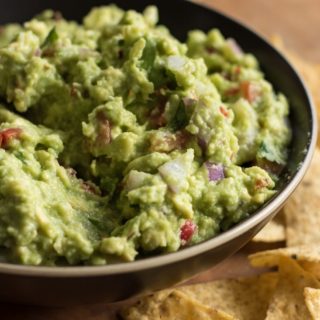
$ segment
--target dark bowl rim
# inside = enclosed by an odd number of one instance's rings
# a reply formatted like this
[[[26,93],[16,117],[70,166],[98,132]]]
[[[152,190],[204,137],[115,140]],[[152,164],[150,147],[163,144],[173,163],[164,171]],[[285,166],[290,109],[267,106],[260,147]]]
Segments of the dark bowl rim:
[[[213,11],[230,21],[239,25],[248,32],[254,34],[263,42],[272,48],[290,68],[300,82],[305,92],[309,105],[311,116],[311,131],[305,134],[310,134],[308,148],[307,148],[304,159],[297,171],[284,188],[264,207],[257,210],[247,219],[239,223],[228,230],[214,237],[203,242],[177,251],[130,262],[126,262],[100,266],[39,266],[21,265],[3,262],[0,262],[0,274],[4,274],[22,276],[56,278],[69,278],[90,277],[105,276],[119,274],[132,273],[175,263],[190,258],[195,257],[222,245],[251,229],[280,209],[299,184],[304,176],[311,162],[316,145],[317,135],[317,122],[316,109],[310,93],[301,76],[288,59],[263,36],[259,32],[255,31],[249,26],[235,18],[205,4],[199,3],[194,0],[185,0],[208,10]]]

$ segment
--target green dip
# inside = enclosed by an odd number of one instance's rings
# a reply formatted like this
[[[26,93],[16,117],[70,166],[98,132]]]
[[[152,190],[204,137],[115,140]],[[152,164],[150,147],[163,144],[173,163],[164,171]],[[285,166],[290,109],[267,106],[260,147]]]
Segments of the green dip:
[[[275,185],[281,170],[285,166],[291,133],[288,123],[288,104],[284,95],[275,93],[271,84],[264,77],[254,56],[244,53],[233,39],[225,39],[216,28],[207,34],[197,30],[189,33],[185,44],[175,39],[165,27],[157,25],[158,16],[156,7],[147,7],[142,14],[132,11],[124,11],[112,5],[93,9],[84,19],[82,24],[65,20],[55,12],[48,10],[22,25],[13,24],[2,27],[0,34],[0,96],[3,102],[0,108],[0,247],[6,261],[34,265],[50,265],[79,264],[100,265],[122,261],[129,261],[155,253],[172,252],[215,236],[247,217],[275,194]]]

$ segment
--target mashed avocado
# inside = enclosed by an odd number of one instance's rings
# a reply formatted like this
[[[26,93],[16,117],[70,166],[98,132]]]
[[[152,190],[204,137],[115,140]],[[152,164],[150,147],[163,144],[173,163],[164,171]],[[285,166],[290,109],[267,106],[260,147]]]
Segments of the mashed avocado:
[[[148,6],[142,14],[132,11],[124,11],[113,5],[92,9],[81,24],[63,19],[59,14],[48,10],[22,25],[13,24],[2,27],[0,31],[0,95],[2,102],[0,109],[0,247],[7,261],[31,265],[104,264],[120,261],[130,261],[149,254],[176,251],[182,247],[203,241],[229,228],[252,213],[275,193],[275,185],[281,170],[286,165],[287,149],[291,134],[288,122],[288,104],[284,95],[275,93],[271,84],[264,77],[254,56],[244,53],[234,39],[226,39],[215,29],[206,34],[198,30],[190,32],[185,43],[178,42],[164,26],[157,25],[157,9]]]

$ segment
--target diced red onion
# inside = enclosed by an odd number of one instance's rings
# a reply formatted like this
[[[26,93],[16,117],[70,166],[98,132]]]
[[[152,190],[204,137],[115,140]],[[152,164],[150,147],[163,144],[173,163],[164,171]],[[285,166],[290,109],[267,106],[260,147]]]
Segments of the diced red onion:
[[[185,63],[185,59],[179,56],[169,56],[168,59],[168,64],[171,69],[177,70],[181,70],[183,67]]]
[[[234,54],[239,55],[243,55],[243,53],[244,53],[242,49],[236,41],[232,38],[228,38],[226,41],[229,47],[233,52]]]
[[[185,184],[187,176],[187,169],[184,162],[179,159],[177,159],[167,162],[157,169],[162,177],[166,182],[171,190],[176,193],[179,193]]]
[[[222,164],[213,164],[207,161],[206,163],[205,161],[205,165],[208,171],[208,175],[209,181],[219,181],[223,179],[224,179],[224,168]]]

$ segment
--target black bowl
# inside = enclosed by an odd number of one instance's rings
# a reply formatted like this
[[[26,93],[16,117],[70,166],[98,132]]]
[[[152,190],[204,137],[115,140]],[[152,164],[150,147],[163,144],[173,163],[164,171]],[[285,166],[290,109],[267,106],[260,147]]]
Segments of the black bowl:
[[[202,243],[170,254],[142,259],[138,261],[97,267],[34,267],[0,263],[0,299],[10,301],[33,304],[52,305],[65,305],[95,302],[107,302],[118,301],[139,294],[167,287],[182,281],[218,263],[238,250],[250,240],[280,209],[301,180],[310,162],[316,141],[316,118],[311,99],[299,75],[285,58],[263,38],[240,23],[218,12],[193,3],[181,0],[162,1],[155,0],[151,3],[158,6],[160,13],[160,22],[169,27],[173,34],[181,40],[185,39],[188,30],[198,28],[206,31],[214,27],[220,29],[225,36],[235,38],[247,52],[251,52],[257,57],[266,76],[276,89],[284,93],[289,99],[291,110],[290,120],[293,130],[293,137],[288,164],[278,186],[279,192],[269,201],[249,218],[224,233]],[[76,1],[56,0],[0,1],[0,24],[25,21],[43,9],[50,8],[61,11],[66,18],[79,20],[89,11],[92,6],[103,5],[111,1],[101,0],[86,0]],[[144,0],[127,1],[119,0],[114,2],[124,9],[135,9],[140,11],[151,2]]]

